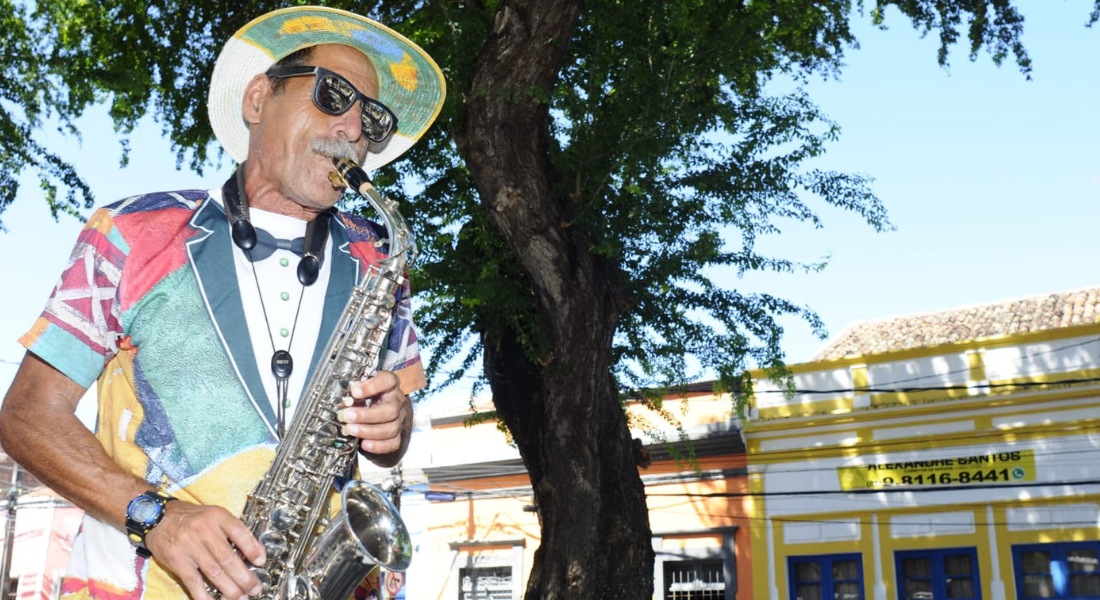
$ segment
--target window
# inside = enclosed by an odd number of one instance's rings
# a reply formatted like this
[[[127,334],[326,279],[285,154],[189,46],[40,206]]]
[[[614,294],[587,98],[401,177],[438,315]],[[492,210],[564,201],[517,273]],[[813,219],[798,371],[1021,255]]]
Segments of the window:
[[[523,573],[523,539],[452,542],[449,546],[456,555],[447,578],[447,586],[441,599],[460,600],[511,600],[522,598],[521,582],[523,577],[515,575]]]
[[[664,599],[669,600],[724,600],[726,586],[723,574],[724,565],[721,559],[714,560],[680,561],[664,561],[664,583],[666,587]]]
[[[512,572],[511,567],[475,567],[460,569],[461,586],[458,600],[512,600]]]
[[[903,600],[978,600],[981,596],[976,549],[972,548],[959,548],[896,552],[895,556],[898,585],[898,597]]]
[[[863,587],[861,558],[859,554],[844,554],[840,555],[793,557],[788,558],[791,600],[863,600]]]
[[[652,539],[654,550],[654,600],[735,600],[737,593],[735,542],[736,527],[721,527],[713,529],[666,532],[657,534]]]
[[[1025,600],[1041,598],[1080,599],[1100,599],[1100,542],[1077,542],[1049,544],[1013,546],[1014,570],[1018,597]]]

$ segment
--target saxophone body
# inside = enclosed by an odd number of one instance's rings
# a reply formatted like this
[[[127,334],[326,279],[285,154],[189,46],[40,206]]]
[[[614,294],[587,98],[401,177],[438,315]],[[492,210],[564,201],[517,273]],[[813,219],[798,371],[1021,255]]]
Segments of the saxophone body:
[[[412,544],[396,508],[380,490],[362,481],[349,481],[341,491],[339,512],[330,516],[330,494],[335,478],[348,475],[357,454],[357,438],[343,435],[337,415],[349,398],[349,385],[378,372],[393,319],[396,292],[404,282],[406,268],[415,258],[415,242],[394,201],[381,198],[359,166],[348,159],[334,159],[338,174],[329,175],[335,183],[345,183],[366,198],[381,217],[389,237],[389,254],[355,286],[316,370],[312,374],[269,469],[248,498],[241,518],[265,547],[268,558],[262,567],[250,566],[264,586],[260,598],[286,600],[347,600],[365,577],[376,567],[403,572],[411,562]]]

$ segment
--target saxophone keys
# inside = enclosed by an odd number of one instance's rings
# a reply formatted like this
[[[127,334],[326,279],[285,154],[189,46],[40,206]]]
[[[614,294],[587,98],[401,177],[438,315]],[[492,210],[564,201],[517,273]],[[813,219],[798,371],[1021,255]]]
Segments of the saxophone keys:
[[[291,515],[289,509],[281,506],[272,511],[270,519],[272,526],[276,529],[285,531],[293,528],[297,521],[293,515]]]
[[[289,548],[286,537],[277,531],[271,531],[263,533],[259,538],[259,540],[264,546],[268,559],[276,559],[280,558],[286,554]]]
[[[261,594],[266,594],[272,591],[272,587],[271,578],[266,569],[252,566],[249,570],[255,574],[259,580],[261,585]]]

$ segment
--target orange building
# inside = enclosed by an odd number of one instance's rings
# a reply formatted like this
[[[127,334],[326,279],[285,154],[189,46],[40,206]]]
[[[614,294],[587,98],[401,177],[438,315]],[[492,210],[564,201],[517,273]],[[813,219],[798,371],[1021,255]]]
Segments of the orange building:
[[[521,599],[540,534],[530,483],[518,453],[492,421],[467,426],[471,411],[432,415],[416,436],[413,453],[405,459],[406,480],[427,482],[429,490],[422,501],[416,494],[406,494],[402,511],[412,532],[417,554],[407,577],[407,597],[421,599]],[[678,441],[679,433],[649,409],[635,402],[628,405],[628,417],[636,438],[643,439],[652,464],[639,471],[646,488],[656,560],[655,586],[662,598],[748,600],[752,598],[749,523],[745,518],[746,465],[744,441],[729,398],[714,396],[708,383],[691,387],[680,396],[665,399],[663,407],[679,420],[689,438],[695,461],[687,460],[688,446]]]

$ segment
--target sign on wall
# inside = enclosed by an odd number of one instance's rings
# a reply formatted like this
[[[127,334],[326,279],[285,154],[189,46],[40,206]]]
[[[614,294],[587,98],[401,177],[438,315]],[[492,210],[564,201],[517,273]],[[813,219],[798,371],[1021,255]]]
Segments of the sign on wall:
[[[878,463],[851,467],[841,467],[837,469],[841,490],[878,489],[901,487],[927,487],[981,485],[1013,483],[1035,480],[1034,450],[1014,450],[1005,452],[918,461]]]

